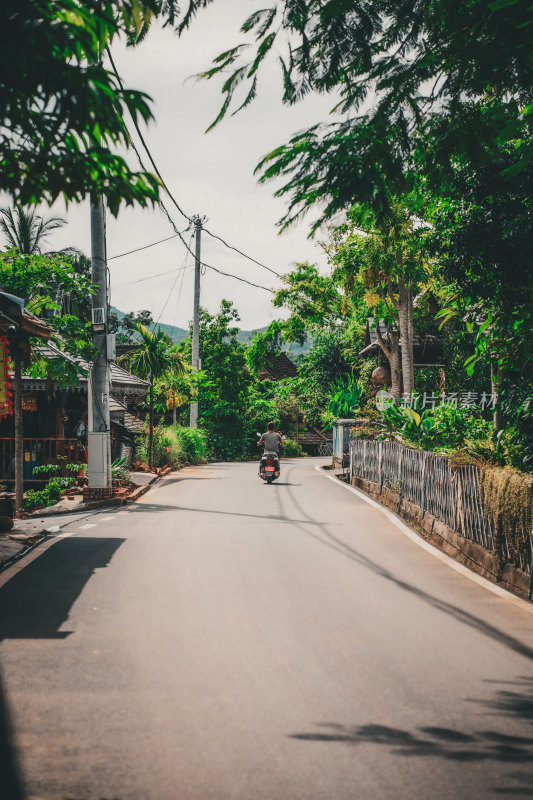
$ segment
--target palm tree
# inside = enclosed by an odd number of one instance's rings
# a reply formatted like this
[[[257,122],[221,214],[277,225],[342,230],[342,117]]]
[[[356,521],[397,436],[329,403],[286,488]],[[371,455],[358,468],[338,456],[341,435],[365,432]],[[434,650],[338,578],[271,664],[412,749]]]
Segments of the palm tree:
[[[144,324],[136,322],[133,326],[133,331],[140,336],[138,349],[131,354],[125,359],[131,371],[150,381],[149,398],[149,468],[153,471],[153,439],[154,417],[154,400],[153,395],[154,381],[166,372],[172,369],[176,375],[184,372],[185,368],[180,353],[170,350],[173,344],[169,337],[158,327],[156,332],[150,331]]]
[[[9,247],[18,249],[21,254],[34,255],[42,253],[42,245],[52,231],[66,224],[66,220],[59,217],[50,217],[45,219],[29,210],[25,210],[17,205],[14,209],[7,207],[0,208],[0,228],[6,239]]]

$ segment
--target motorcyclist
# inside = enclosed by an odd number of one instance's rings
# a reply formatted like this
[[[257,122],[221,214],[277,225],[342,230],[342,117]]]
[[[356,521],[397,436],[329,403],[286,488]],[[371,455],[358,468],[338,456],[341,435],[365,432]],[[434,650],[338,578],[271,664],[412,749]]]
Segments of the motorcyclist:
[[[279,459],[280,450],[283,446],[283,440],[281,435],[275,431],[275,426],[274,422],[269,422],[267,425],[267,431],[263,433],[258,442],[257,441],[258,446],[264,446],[266,452],[275,453]]]

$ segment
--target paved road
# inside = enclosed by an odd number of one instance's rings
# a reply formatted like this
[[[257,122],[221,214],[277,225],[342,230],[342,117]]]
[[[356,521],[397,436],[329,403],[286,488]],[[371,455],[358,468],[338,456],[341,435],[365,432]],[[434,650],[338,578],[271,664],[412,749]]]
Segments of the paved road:
[[[316,460],[285,462],[281,481],[269,487],[258,480],[253,464],[218,464],[183,471],[166,479],[135,507],[81,521],[24,567],[0,589],[0,628],[3,677],[28,797],[51,800],[365,800],[522,798],[533,794],[533,615],[514,600],[499,597],[432,556],[397,529],[383,513],[315,470]]]

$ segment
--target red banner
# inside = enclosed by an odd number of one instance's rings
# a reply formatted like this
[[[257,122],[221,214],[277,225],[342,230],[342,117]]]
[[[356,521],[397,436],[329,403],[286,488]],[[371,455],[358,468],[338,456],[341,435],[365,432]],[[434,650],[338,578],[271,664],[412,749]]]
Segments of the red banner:
[[[12,388],[11,384],[9,368],[9,348],[8,341],[6,336],[0,336],[0,417],[13,414]]]

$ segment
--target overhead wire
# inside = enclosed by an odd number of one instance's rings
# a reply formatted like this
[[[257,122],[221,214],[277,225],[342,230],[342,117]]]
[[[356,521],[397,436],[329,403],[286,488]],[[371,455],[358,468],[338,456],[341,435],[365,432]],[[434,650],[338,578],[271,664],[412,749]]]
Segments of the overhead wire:
[[[184,278],[187,267],[183,271],[178,296],[175,313],[170,336],[173,337],[174,331],[176,326],[176,322],[179,309],[182,292],[184,282]]]
[[[135,117],[130,114],[137,133],[157,176],[171,201],[190,224],[194,224],[192,218],[185,213],[168,188],[157,166],[145,141]],[[274,294],[273,290],[233,274],[222,271],[205,262],[201,261],[201,265],[227,277],[232,278]],[[174,231],[191,255],[196,256],[188,247],[181,233],[177,228],[170,214],[162,201],[160,201],[160,206]],[[211,236],[220,240],[227,247],[234,250],[255,263],[280,277],[278,273],[237,249],[206,229],[202,228]],[[129,143],[136,155],[143,170],[148,171],[125,123],[124,123]],[[106,51],[116,78],[122,90],[124,86],[115,64],[109,46]]]
[[[152,328],[153,331],[156,325],[158,324],[165,309],[171,297],[181,273],[184,275],[188,256],[188,253],[186,252],[184,261],[179,269],[178,269],[175,280],[158,317]],[[191,234],[189,245],[192,240],[194,234]]]
[[[133,115],[130,115],[140,140],[146,152],[154,170],[169,197],[181,215],[190,222],[192,221],[190,216],[186,214],[170,192],[155,162],[145,141],[136,119]],[[124,90],[124,85],[113,60],[111,52],[109,47],[106,47],[106,51],[116,78],[120,86],[121,90]],[[146,170],[144,166],[142,168]]]
[[[144,246],[139,247],[129,251],[112,256],[107,259],[108,261],[122,257],[128,255],[150,248],[159,244],[173,239],[177,237],[177,234],[173,234],[173,235],[149,244]],[[187,230],[186,228],[184,232]]]
[[[211,232],[207,228],[203,227],[202,230],[206,232],[211,237],[218,240],[224,244],[227,248],[235,251],[244,257],[278,277],[282,277],[280,273],[258,261],[245,253],[238,248],[235,247],[226,242],[223,238]]]
[[[120,284],[112,288],[116,289],[123,288],[137,283],[144,282],[160,277],[170,274],[175,272],[175,266],[174,268],[142,278],[134,280],[131,280],[126,283]]]

